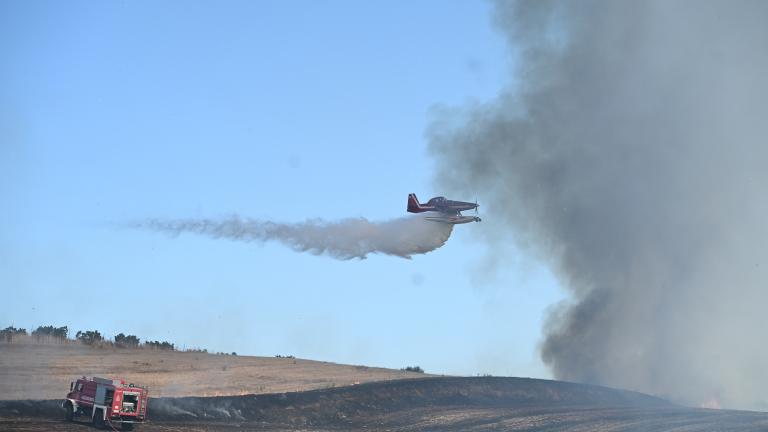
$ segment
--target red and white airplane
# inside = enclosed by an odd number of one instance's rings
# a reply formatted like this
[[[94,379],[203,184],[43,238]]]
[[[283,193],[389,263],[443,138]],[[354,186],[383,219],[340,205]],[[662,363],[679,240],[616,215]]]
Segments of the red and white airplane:
[[[407,211],[412,213],[433,212],[439,212],[440,216],[428,216],[424,218],[431,221],[452,224],[461,224],[473,222],[480,222],[481,218],[474,216],[465,216],[461,215],[461,211],[474,209],[476,210],[480,206],[476,203],[448,200],[443,197],[434,197],[424,204],[419,203],[418,199],[414,193],[408,195],[408,202]]]

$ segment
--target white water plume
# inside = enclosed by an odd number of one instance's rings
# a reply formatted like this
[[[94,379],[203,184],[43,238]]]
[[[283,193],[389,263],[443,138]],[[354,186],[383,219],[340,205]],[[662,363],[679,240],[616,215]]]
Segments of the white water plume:
[[[325,254],[337,259],[346,260],[355,258],[364,259],[371,253],[378,253],[410,259],[412,255],[430,252],[442,246],[449,239],[453,225],[427,221],[420,217],[404,217],[382,222],[372,222],[364,218],[351,218],[331,222],[318,219],[311,219],[301,223],[280,223],[240,217],[236,215],[222,219],[150,219],[134,224],[134,227],[169,233],[173,235],[184,233],[194,233],[210,237],[249,242],[278,241],[300,252],[307,252],[317,255]]]

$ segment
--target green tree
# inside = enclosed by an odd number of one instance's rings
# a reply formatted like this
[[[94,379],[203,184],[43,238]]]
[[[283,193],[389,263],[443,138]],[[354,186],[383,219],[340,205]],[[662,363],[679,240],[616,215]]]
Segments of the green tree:
[[[121,348],[132,347],[136,347],[140,344],[140,340],[137,336],[133,335],[127,335],[120,333],[114,337],[114,341],[116,346]]]
[[[79,330],[76,335],[76,339],[87,345],[92,345],[95,343],[105,340],[98,330],[94,330],[92,331],[87,331],[83,332]]]
[[[9,326],[6,328],[0,331],[0,340],[3,340],[7,342],[12,342],[13,338],[20,335],[24,336],[28,335],[26,329]]]
[[[40,326],[32,332],[32,336],[36,336],[38,339],[42,337],[50,337],[58,339],[66,339],[68,336],[68,326],[56,327],[50,325],[48,326]]]

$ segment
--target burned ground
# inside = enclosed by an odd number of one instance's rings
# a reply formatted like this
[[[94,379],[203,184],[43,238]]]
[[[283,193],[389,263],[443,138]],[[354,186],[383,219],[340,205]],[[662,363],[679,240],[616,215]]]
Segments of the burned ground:
[[[395,431],[479,431],[490,430],[513,431],[551,431],[562,430],[605,431],[623,430],[646,431],[672,430],[681,431],[705,431],[718,430],[755,431],[768,429],[768,413],[686,408],[643,394],[594,386],[536,379],[483,377],[471,378],[440,377],[364,384],[340,388],[276,394],[210,397],[156,398],[150,402],[150,423],[140,426],[145,431],[224,431],[234,430],[315,431],[351,431],[356,430]],[[86,423],[65,424],[57,400],[38,401],[0,401],[0,429],[14,431],[48,430],[57,431],[83,431],[92,429]]]
[[[698,409],[677,406],[658,398],[638,393],[564,382],[533,379],[484,377],[469,378],[437,377],[388,369],[333,364],[299,359],[216,355],[201,353],[87,347],[75,344],[53,345],[19,344],[0,344],[0,431],[86,431],[94,429],[86,422],[65,423],[60,405],[72,379],[81,375],[124,376],[131,381],[150,386],[149,423],[139,426],[143,431],[224,431],[247,430],[296,431],[521,431],[613,431],[618,430],[655,431],[768,430],[768,413]]]

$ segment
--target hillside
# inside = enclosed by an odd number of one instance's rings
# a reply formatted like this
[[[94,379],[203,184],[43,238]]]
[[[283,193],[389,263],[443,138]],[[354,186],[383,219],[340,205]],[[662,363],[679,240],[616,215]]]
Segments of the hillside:
[[[52,344],[18,343],[0,343],[0,431],[80,431],[89,429],[86,418],[74,423],[64,422],[60,403],[72,378],[81,375],[123,376],[134,382],[150,386],[152,398],[149,407],[149,422],[139,430],[164,432],[258,430],[285,431],[462,431],[662,431],[701,432],[714,430],[747,431],[768,431],[768,413],[687,408],[644,394],[589,385],[538,379],[494,377],[439,377],[388,369],[344,365],[290,358],[256,357],[109,347],[88,347],[76,343]]]
[[[110,347],[90,347],[77,343],[39,344],[29,341],[0,344],[0,400],[39,399],[56,399],[64,396],[72,379],[81,376],[119,376],[138,384],[149,386],[152,397],[211,396],[291,392],[338,387],[368,382],[420,377],[424,374],[372,367],[347,365],[299,359],[287,358],[220,355],[192,352],[165,351],[139,348],[125,349]]]
[[[347,387],[291,393],[213,397],[158,398],[151,401],[149,413],[150,422],[141,426],[140,430],[165,432],[259,430],[282,431],[414,431],[583,431],[598,432],[621,431],[655,431],[700,432],[716,430],[741,431],[762,431],[768,429],[768,413],[684,408],[644,394],[595,386],[537,379],[482,377],[470,378],[437,377],[370,383]],[[65,423],[58,400],[43,401],[0,401],[0,430],[17,431],[80,431],[89,429],[86,423]]]

